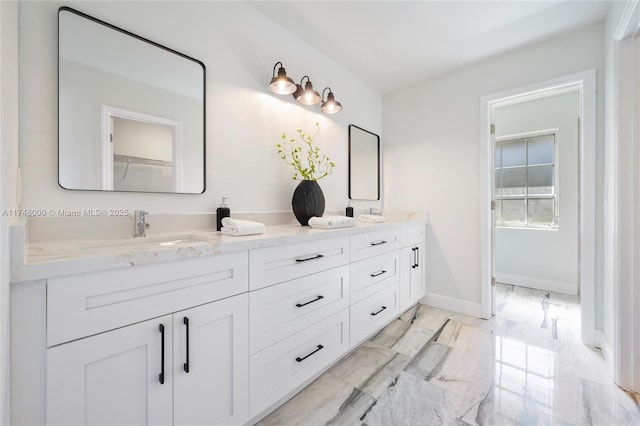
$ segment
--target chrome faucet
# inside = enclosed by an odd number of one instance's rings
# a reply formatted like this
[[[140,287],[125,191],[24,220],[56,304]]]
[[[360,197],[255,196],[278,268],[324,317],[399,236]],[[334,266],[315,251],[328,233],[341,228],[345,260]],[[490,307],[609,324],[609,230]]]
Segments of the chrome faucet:
[[[142,210],[136,210],[134,213],[134,237],[145,237],[145,231],[150,227],[149,223],[146,223],[146,216],[149,212]]]

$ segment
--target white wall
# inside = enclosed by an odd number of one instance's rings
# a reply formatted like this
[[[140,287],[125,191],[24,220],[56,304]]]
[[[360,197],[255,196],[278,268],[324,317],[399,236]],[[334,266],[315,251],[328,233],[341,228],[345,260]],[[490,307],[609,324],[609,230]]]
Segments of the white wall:
[[[79,209],[84,208],[113,208],[144,209],[152,213],[209,212],[215,210],[222,196],[228,196],[232,212],[261,211],[290,211],[291,196],[297,183],[291,180],[291,170],[276,154],[275,146],[283,132],[294,133],[296,128],[312,129],[313,122],[320,121],[321,131],[317,139],[321,147],[337,164],[333,174],[319,182],[325,194],[327,210],[341,210],[347,205],[347,125],[353,123],[377,133],[381,133],[382,101],[380,94],[296,37],[266,18],[245,2],[93,2],[28,2],[20,3],[21,69],[20,95],[21,107],[21,129],[22,207]],[[181,194],[138,194],[67,191],[57,186],[57,123],[56,118],[57,8],[65,4],[200,60],[206,64],[206,83],[207,189],[203,195]],[[281,59],[289,75],[298,80],[307,73],[318,91],[329,85],[345,109],[333,117],[319,113],[319,108],[298,106],[291,97],[272,95],[267,89],[274,64]]]
[[[496,137],[526,133],[549,129],[558,129],[556,134],[557,152],[556,163],[558,178],[556,186],[559,220],[558,230],[512,228],[496,227],[495,253],[496,279],[500,282],[577,295],[578,285],[578,230],[579,150],[578,122],[580,115],[580,93],[576,91],[567,93],[497,108],[495,112]]]
[[[604,52],[603,24],[599,23],[493,58],[408,88],[387,94],[383,99],[384,157],[384,208],[401,209],[416,208],[430,211],[431,233],[428,237],[427,259],[427,292],[449,302],[449,308],[480,314],[480,182],[480,97],[595,68],[597,69],[598,107],[598,138],[597,157],[602,159],[602,107]],[[596,273],[597,285],[601,285],[601,265],[602,211],[600,206],[597,212],[597,258]],[[602,206],[602,163],[599,159],[597,178],[597,205]]]
[[[17,207],[17,181],[18,149],[18,45],[18,3],[9,1],[0,1],[0,161],[0,208],[3,212]],[[0,214],[0,424],[8,425],[10,416],[9,409],[9,313],[9,280],[10,258],[8,229],[14,217]]]

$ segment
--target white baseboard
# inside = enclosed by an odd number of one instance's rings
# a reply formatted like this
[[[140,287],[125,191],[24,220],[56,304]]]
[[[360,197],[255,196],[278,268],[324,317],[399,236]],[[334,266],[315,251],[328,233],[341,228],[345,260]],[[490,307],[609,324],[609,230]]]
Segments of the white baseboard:
[[[577,283],[572,283],[550,280],[512,274],[495,273],[496,282],[507,284],[515,285],[524,287],[573,295],[577,295]]]
[[[420,302],[426,305],[445,310],[474,317],[481,318],[482,316],[482,304],[433,293],[426,293]]]

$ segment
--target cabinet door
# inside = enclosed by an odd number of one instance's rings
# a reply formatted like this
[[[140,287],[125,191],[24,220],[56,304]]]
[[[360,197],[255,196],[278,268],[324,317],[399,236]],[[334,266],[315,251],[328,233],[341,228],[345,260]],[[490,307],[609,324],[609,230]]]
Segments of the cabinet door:
[[[424,264],[424,242],[416,245],[407,247],[401,249],[400,270],[400,310],[403,311],[419,301],[425,295]]]
[[[172,343],[171,316],[165,316],[48,349],[46,375],[46,412],[47,424],[79,425],[109,424],[114,425],[170,425],[172,421],[172,381],[171,374],[172,356],[171,347]],[[163,384],[159,376],[164,371]]]
[[[180,312],[174,314],[174,425],[193,425],[244,424],[248,419],[248,296],[243,294]]]

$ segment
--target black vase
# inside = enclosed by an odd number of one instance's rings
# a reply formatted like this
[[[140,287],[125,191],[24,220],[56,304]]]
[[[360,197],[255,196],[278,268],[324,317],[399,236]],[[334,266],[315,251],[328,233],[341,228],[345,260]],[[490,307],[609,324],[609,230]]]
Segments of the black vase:
[[[320,217],[323,215],[325,207],[325,199],[322,191],[317,181],[307,180],[302,180],[295,189],[292,199],[292,208],[296,218],[302,226],[308,226],[308,222],[311,217]]]

